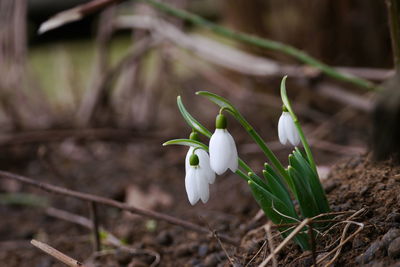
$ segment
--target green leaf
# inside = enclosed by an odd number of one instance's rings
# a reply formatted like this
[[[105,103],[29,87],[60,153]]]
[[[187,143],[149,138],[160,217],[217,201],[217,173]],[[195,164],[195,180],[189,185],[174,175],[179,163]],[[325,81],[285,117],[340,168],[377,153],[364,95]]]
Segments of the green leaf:
[[[292,211],[292,213],[295,213],[295,211],[293,203],[290,197],[290,195],[285,186],[284,186],[278,181],[274,175],[270,173],[266,170],[263,170],[263,174],[266,180],[267,180],[267,184],[270,190],[269,191],[275,196],[287,205]]]
[[[178,96],[177,99],[177,104],[180,111],[183,117],[189,126],[194,129],[198,132],[210,138],[212,134],[209,130],[192,117],[190,113],[188,112],[183,104],[182,99],[181,101],[181,96]]]
[[[268,163],[265,163],[264,166],[264,168],[269,174],[274,176],[275,180],[279,182],[280,183],[282,187],[286,188],[287,191],[287,186],[292,189],[293,187],[293,183],[290,178],[290,176],[286,176],[290,179],[285,183],[284,181],[275,171]]]
[[[253,195],[257,202],[260,206],[266,215],[273,223],[278,224],[294,223],[298,222],[298,217],[296,213],[292,213],[283,202],[278,199],[269,192],[264,189],[256,183],[249,181],[248,183],[251,189]],[[310,250],[307,234],[299,233],[294,237],[294,241],[304,250]],[[282,216],[273,209],[279,210],[279,212],[295,219],[292,219]],[[278,230],[282,231],[288,228],[286,227],[282,227]],[[284,237],[290,234],[290,232],[287,232],[281,235],[285,236]]]
[[[290,165],[298,171],[307,181],[309,185],[311,191],[316,201],[318,207],[321,213],[325,213],[330,212],[329,204],[327,200],[326,195],[319,179],[318,174],[311,167],[308,161],[297,147],[292,156],[289,156],[289,161]]]
[[[299,204],[302,215],[309,218],[313,217],[320,214],[319,210],[313,195],[308,185],[304,180],[301,174],[295,169],[289,165],[288,172],[292,179],[294,184],[294,193],[297,200]]]
[[[289,223],[293,223],[297,222],[298,218],[297,214],[291,212],[290,208],[287,207],[285,203],[280,200],[271,193],[257,183],[253,181],[248,181],[249,185],[257,202],[258,202],[260,206],[269,218],[276,224]],[[279,213],[286,215],[287,217],[282,216]],[[274,210],[275,209],[280,212],[278,213]],[[293,219],[287,218],[292,217]]]
[[[237,109],[226,99],[220,96],[210,92],[206,91],[200,91],[195,93],[198,95],[204,96],[222,108],[224,108],[228,110],[232,113],[238,113]]]
[[[196,148],[201,148],[205,150],[206,151],[208,151],[208,146],[200,142],[194,140],[188,139],[172,139],[174,140],[170,140],[164,143],[163,142],[163,146],[173,145],[177,145],[190,146]]]

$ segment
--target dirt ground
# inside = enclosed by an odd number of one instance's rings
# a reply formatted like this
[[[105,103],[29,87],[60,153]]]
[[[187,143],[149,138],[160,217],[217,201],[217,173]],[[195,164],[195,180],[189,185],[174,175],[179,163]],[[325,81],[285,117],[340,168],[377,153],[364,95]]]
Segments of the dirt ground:
[[[0,209],[1,214],[0,229],[0,266],[64,266],[28,244],[32,238],[46,242],[70,256],[91,266],[150,266],[159,256],[160,266],[226,266],[233,263],[237,266],[257,266],[269,253],[263,226],[266,222],[265,216],[257,217],[259,209],[246,184],[232,174],[222,175],[211,188],[211,199],[206,205],[198,204],[193,207],[187,202],[183,179],[183,160],[186,148],[159,148],[163,140],[150,138],[139,143],[123,144],[97,141],[81,142],[72,139],[37,147],[13,146],[3,150],[3,163],[9,171],[25,175],[41,181],[130,203],[143,208],[152,209],[194,222],[240,240],[240,245],[236,247],[219,241],[214,236],[197,233],[163,222],[122,213],[115,209],[98,206],[100,225],[134,250],[128,251],[105,246],[105,253],[93,253],[91,232],[78,224],[53,217],[49,206],[89,218],[89,205],[81,201],[52,194],[8,180],[0,180],[1,192],[26,193],[16,200],[2,193]],[[356,211],[366,208],[363,212],[352,220],[363,225],[362,231],[344,245],[334,266],[396,266],[397,258],[400,254],[400,217],[398,193],[400,189],[400,168],[391,162],[372,163],[367,156],[355,156],[335,166],[324,183],[333,211]],[[311,266],[313,257],[302,252],[291,243],[276,256],[280,266]],[[323,255],[338,244],[333,241],[341,236],[345,223],[334,226],[328,234],[316,240],[318,254]],[[347,236],[358,228],[354,225],[350,225]],[[9,157],[7,162],[5,155],[14,155],[13,159]],[[283,240],[275,237],[275,244]],[[258,162],[255,156],[251,163]]]

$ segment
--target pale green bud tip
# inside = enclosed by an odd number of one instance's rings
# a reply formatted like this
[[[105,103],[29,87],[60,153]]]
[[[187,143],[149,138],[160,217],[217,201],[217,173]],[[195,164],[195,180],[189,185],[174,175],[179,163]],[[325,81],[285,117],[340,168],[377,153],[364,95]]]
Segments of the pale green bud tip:
[[[189,161],[191,166],[198,166],[199,164],[199,159],[197,155],[196,154],[192,154],[190,157]]]
[[[252,172],[248,172],[248,176],[250,176],[250,177],[254,175],[254,173]]]
[[[216,128],[219,129],[226,129],[227,127],[227,121],[226,117],[222,114],[218,114],[220,115],[217,115],[216,120]]]
[[[248,183],[250,186],[252,183],[252,181],[249,180]]]
[[[285,105],[282,105],[282,111],[284,112],[288,112],[288,110]]]
[[[199,136],[197,132],[193,131],[190,135],[189,139],[197,141],[200,141]]]

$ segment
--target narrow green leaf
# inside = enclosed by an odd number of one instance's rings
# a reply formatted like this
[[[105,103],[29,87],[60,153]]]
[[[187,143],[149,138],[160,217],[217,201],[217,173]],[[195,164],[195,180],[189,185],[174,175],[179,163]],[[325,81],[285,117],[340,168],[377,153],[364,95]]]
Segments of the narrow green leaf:
[[[293,158],[289,157],[289,161],[292,166],[308,180],[309,185],[312,192],[315,198],[320,211],[322,213],[330,212],[329,204],[324,190],[319,179],[318,173],[315,172],[311,167],[308,161],[301,152],[297,147],[293,154]]]
[[[294,193],[297,200],[299,204],[302,215],[309,218],[313,217],[319,214],[320,214],[319,210],[313,195],[306,183],[305,183],[303,178],[299,173],[297,170],[290,166],[289,165],[288,172],[289,174],[292,178],[294,185]]]
[[[263,170],[263,174],[266,180],[267,180],[267,184],[270,192],[279,199],[287,205],[292,211],[292,213],[295,213],[295,211],[293,203],[290,197],[290,195],[286,188],[287,187],[282,186],[282,184],[277,181],[276,177],[265,170]]]
[[[287,182],[285,183],[284,179],[281,178],[271,166],[267,163],[265,163],[264,166],[264,168],[269,174],[274,176],[275,180],[279,182],[280,183],[282,187],[286,188],[287,191],[287,186],[289,186],[289,188],[293,188],[293,183],[290,178],[290,176],[287,176],[287,178],[289,178]]]
[[[293,223],[297,222],[298,218],[297,214],[292,214],[288,209],[285,204],[270,193],[252,181],[248,181],[251,190],[254,197],[266,215],[273,223],[278,224]],[[302,250],[310,250],[308,238],[307,234],[300,233],[295,236],[293,240],[300,246]],[[278,210],[279,212],[295,219],[291,219],[280,215],[274,209]],[[283,234],[281,234],[285,237],[290,234],[290,231]],[[282,227],[278,230],[282,231],[288,228],[286,227]]]
[[[180,111],[183,117],[189,126],[197,131],[202,134],[210,138],[212,134],[208,129],[201,124],[195,119],[191,116],[191,115],[186,109],[181,99],[181,96],[178,96],[177,99],[177,104]]]
[[[291,210],[287,207],[285,203],[280,200],[272,194],[257,183],[253,181],[248,181],[249,185],[253,193],[254,197],[268,217],[276,224],[288,223],[292,223],[297,222],[298,218],[297,214],[291,212]],[[279,213],[286,215],[287,217],[280,215]],[[275,209],[280,212],[278,213],[274,210]],[[290,219],[290,217],[294,219]]]
[[[201,148],[205,150],[206,151],[208,151],[208,146],[200,142],[194,140],[188,139],[172,139],[174,140],[170,140],[164,143],[163,142],[163,146],[172,145],[178,145],[189,146],[197,148]]]
[[[252,181],[256,183],[260,186],[262,187],[269,192],[272,193],[270,186],[262,179],[254,173],[249,171],[248,176],[250,179]]]
[[[210,92],[206,91],[200,91],[195,93],[198,95],[204,96],[222,108],[224,108],[228,110],[233,113],[238,113],[237,109],[226,99],[220,96]]]

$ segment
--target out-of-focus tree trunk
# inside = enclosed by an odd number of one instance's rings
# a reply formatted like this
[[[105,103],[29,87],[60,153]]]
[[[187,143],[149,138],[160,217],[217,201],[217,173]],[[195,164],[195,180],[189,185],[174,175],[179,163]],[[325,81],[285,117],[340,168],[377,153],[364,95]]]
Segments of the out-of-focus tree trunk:
[[[391,63],[390,40],[386,16],[384,1],[346,0],[260,0],[249,1],[242,0],[224,0],[224,18],[229,25],[235,29],[287,43],[304,50],[327,63],[334,65],[342,65],[380,67],[389,67]],[[272,55],[276,58],[287,61],[291,59],[280,54],[257,50],[251,46],[252,50],[262,54]]]
[[[31,92],[38,89],[31,81],[26,67],[27,59],[26,20],[26,8],[27,10],[26,0],[16,0],[12,1],[0,1],[0,99],[0,105],[7,122],[11,129],[31,128],[44,128],[51,124],[51,118],[46,99],[43,98],[40,91]],[[27,94],[26,90],[31,90]]]

